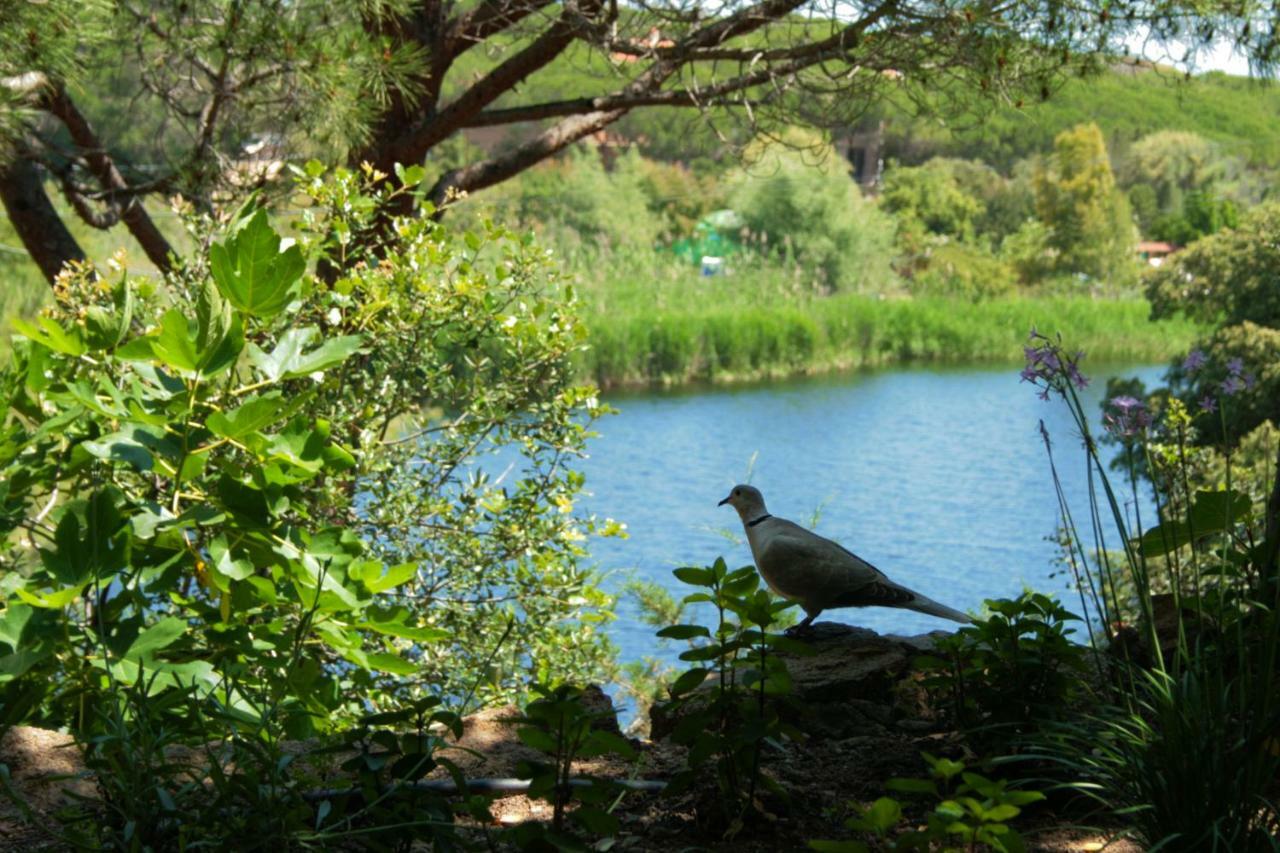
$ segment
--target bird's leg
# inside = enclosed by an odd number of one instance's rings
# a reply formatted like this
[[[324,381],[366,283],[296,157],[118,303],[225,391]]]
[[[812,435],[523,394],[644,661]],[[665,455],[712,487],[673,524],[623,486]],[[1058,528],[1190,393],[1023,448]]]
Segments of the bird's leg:
[[[810,632],[810,627],[812,622],[821,611],[807,614],[806,618],[796,625],[789,628],[784,631],[784,636],[791,637],[801,636]]]

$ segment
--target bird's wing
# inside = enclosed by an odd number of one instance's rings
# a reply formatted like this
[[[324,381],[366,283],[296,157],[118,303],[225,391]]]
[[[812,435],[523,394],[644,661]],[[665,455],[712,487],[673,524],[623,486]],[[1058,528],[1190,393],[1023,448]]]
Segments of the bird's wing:
[[[877,569],[838,544],[785,520],[780,520],[773,528],[759,555],[758,566],[774,588],[785,596],[825,607],[904,604],[911,599],[912,594],[892,583]]]

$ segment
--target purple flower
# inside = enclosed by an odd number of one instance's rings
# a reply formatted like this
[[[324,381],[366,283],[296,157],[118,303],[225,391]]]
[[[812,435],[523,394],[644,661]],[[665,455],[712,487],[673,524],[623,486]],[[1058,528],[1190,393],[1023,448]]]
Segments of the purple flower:
[[[1106,404],[1115,411],[1105,413],[1103,417],[1104,427],[1115,436],[1121,438],[1128,438],[1140,435],[1152,424],[1152,416],[1145,403],[1131,396],[1124,395],[1112,399]]]
[[[1032,339],[1041,343],[1024,347],[1025,366],[1020,373],[1021,380],[1032,383],[1042,388],[1040,398],[1047,400],[1051,390],[1065,396],[1067,389],[1072,386],[1083,390],[1090,380],[1079,371],[1079,362],[1084,356],[1084,352],[1077,352],[1072,356],[1065,355],[1059,344],[1032,330]]]
[[[1227,396],[1233,396],[1246,388],[1246,385],[1239,375],[1234,374],[1229,376],[1220,384],[1220,388],[1223,394]]]
[[[1245,385],[1245,389],[1252,389],[1255,385],[1257,381],[1256,375],[1252,373],[1244,373],[1242,377]]]
[[[1077,351],[1073,358],[1069,360],[1067,373],[1069,381],[1078,389],[1083,390],[1089,383],[1089,379],[1080,372],[1078,366],[1079,361],[1083,359],[1084,355],[1084,351]]]
[[[1228,372],[1231,376],[1238,377],[1243,373],[1243,363],[1242,359],[1237,357],[1228,361],[1227,366]]]
[[[1182,365],[1183,370],[1189,374],[1193,374],[1202,368],[1207,361],[1206,357],[1202,351],[1198,349],[1193,349],[1186,357]]]
[[[1217,401],[1210,395],[1205,395],[1199,402],[1199,407],[1202,412],[1211,413],[1217,410]]]

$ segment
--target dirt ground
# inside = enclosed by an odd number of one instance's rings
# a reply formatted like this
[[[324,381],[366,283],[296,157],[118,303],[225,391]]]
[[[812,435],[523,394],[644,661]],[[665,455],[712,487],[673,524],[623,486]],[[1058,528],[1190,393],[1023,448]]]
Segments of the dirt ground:
[[[867,802],[883,794],[882,781],[893,776],[923,775],[919,752],[954,753],[957,746],[944,735],[902,735],[890,740],[879,734],[818,743],[793,744],[767,761],[766,769],[792,793],[789,801],[765,800],[769,815],[733,839],[721,839],[707,833],[698,817],[707,811],[708,790],[670,797],[649,793],[628,794],[615,812],[623,825],[614,850],[659,851],[694,849],[756,853],[804,849],[807,839],[850,837],[841,825],[851,802]],[[0,800],[0,851],[58,849],[43,828],[72,796],[94,797],[93,781],[84,777],[79,754],[68,735],[29,727],[16,727],[0,738],[0,762],[9,766],[13,788],[31,810],[26,816],[7,799]],[[517,762],[539,756],[518,740],[509,722],[516,709],[501,707],[467,718],[463,737],[449,753],[469,777],[504,778],[515,776]],[[1099,851],[1135,853],[1141,849],[1130,842],[1115,841],[1097,833],[1062,828],[1063,820],[1045,808],[1032,808],[1018,826],[1034,850],[1052,853]],[[639,769],[620,760],[600,759],[578,764],[578,773],[618,778],[663,779],[682,766],[683,750],[666,742],[638,741]],[[550,805],[521,796],[506,796],[493,801],[494,829],[530,820],[549,820]]]
[[[716,834],[714,779],[709,778],[681,796],[634,792],[624,795],[614,811],[622,827],[610,850],[674,852],[689,850],[762,853],[807,849],[808,839],[850,839],[843,825],[855,804],[867,804],[885,794],[884,781],[894,777],[923,777],[928,774],[921,752],[973,761],[959,738],[941,729],[910,666],[914,657],[931,644],[931,637],[882,637],[866,630],[819,623],[813,655],[788,661],[794,700],[788,718],[806,737],[766,751],[761,766],[790,796],[761,795],[757,804],[764,815],[729,839]],[[0,851],[57,849],[45,827],[54,826],[53,814],[78,796],[92,798],[96,790],[69,735],[18,726],[0,737],[0,764],[8,765],[13,789],[26,811],[0,796]],[[465,719],[463,735],[446,752],[468,778],[513,778],[521,761],[543,757],[520,742],[513,724],[516,708],[489,709]],[[1117,839],[1120,829],[1086,831],[1075,827],[1100,825],[1098,817],[1066,812],[1064,803],[1052,801],[1030,805],[1014,824],[1035,851],[1046,853],[1140,853],[1137,844]],[[666,780],[685,764],[684,749],[663,738],[676,720],[652,717],[653,740],[633,741],[640,758],[635,764],[608,757],[578,763],[575,773],[617,779]],[[492,824],[481,826],[466,816],[459,825],[484,848],[500,828],[551,817],[550,805],[517,794],[492,801]],[[307,757],[314,743],[289,743],[286,749],[299,755],[294,767],[321,788],[347,788],[351,780],[335,769],[344,757],[330,754],[323,762]],[[921,820],[927,805],[902,796],[909,820]],[[596,690],[604,724],[617,726],[607,699]]]

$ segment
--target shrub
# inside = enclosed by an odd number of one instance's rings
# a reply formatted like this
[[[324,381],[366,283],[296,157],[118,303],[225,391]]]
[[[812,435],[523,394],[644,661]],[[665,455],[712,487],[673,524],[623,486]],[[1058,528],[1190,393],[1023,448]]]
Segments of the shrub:
[[[989,600],[984,603],[992,615],[937,641],[934,653],[917,659],[914,665],[926,673],[924,686],[950,710],[954,720],[965,728],[994,727],[996,736],[1006,735],[1009,728],[1023,729],[1068,711],[1080,689],[1080,679],[1086,668],[1087,649],[1069,639],[1074,630],[1066,622],[1080,620],[1055,600],[1042,594],[1027,592],[1015,600]]]
[[[884,287],[890,280],[894,222],[863,198],[844,161],[826,146],[802,151],[793,147],[757,145],[749,154],[754,158],[750,168],[733,178],[730,204],[742,217],[751,232],[767,236],[766,251],[820,272],[826,287],[836,290],[866,290]],[[793,139],[788,144],[806,146],[805,140]]]
[[[12,363],[0,373],[0,560],[4,606],[0,613],[0,701],[6,721],[68,727],[109,770],[151,766],[167,780],[128,789],[102,828],[167,838],[184,783],[157,758],[169,744],[225,743],[233,750],[228,789],[293,784],[275,749],[281,738],[331,734],[370,712],[424,707],[442,693],[462,702],[518,695],[532,670],[550,677],[599,673],[611,651],[595,628],[610,602],[577,565],[587,521],[571,512],[581,476],[562,470],[562,458],[580,449],[596,407],[591,390],[572,384],[570,358],[582,335],[534,243],[500,230],[454,236],[424,217],[397,223],[398,240],[376,264],[351,252],[387,197],[366,194],[365,176],[310,169],[303,242],[282,241],[262,210],[245,210],[172,280],[100,279],[85,267],[59,279],[54,307],[20,328]],[[521,471],[504,487],[467,467],[504,447],[522,462]],[[326,258],[339,273],[333,282],[306,274],[308,253]],[[291,813],[292,801],[262,810],[264,820]],[[313,827],[325,824],[325,814],[307,813]]]
[[[715,608],[717,616],[715,630],[692,624],[672,625],[657,632],[659,637],[697,642],[679,658],[696,665],[675,679],[662,712],[679,719],[670,738],[688,748],[687,766],[672,778],[668,790],[674,793],[689,789],[708,767],[714,770],[719,796],[717,820],[730,836],[738,833],[757,808],[756,789],[766,787],[783,798],[787,793],[762,770],[763,750],[768,742],[797,735],[795,728],[784,722],[784,709],[792,687],[787,667],[775,652],[811,653],[807,644],[767,631],[779,623],[779,614],[792,604],[774,600],[767,590],[759,589],[759,577],[752,565],[730,572],[722,558],[709,567],[688,567],[674,570],[677,578],[701,590],[685,597],[684,604],[703,603]],[[711,679],[714,683],[706,690],[698,689]]]
[[[952,298],[975,302],[1010,294],[1017,286],[1017,277],[1012,267],[980,248],[949,242],[931,247],[926,253],[923,263],[913,272],[909,286],[913,295]]]

